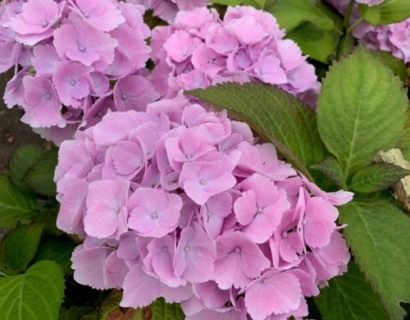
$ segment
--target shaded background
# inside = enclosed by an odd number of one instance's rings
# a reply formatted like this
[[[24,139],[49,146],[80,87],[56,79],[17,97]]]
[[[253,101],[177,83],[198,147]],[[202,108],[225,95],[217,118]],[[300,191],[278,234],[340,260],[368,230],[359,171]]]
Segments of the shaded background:
[[[19,121],[23,113],[16,107],[9,109],[5,106],[2,97],[0,100],[0,173],[6,171],[9,158],[13,151],[18,147],[25,144],[39,144],[43,143],[40,137],[32,132],[31,128]],[[0,75],[0,86],[1,98],[3,95],[4,89],[7,82],[12,76],[12,73]]]

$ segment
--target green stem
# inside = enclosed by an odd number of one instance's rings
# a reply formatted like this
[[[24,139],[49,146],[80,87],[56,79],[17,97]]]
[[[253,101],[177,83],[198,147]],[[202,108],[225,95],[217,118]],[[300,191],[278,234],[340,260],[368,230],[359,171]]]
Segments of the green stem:
[[[349,34],[360,25],[361,22],[362,24],[363,20],[364,19],[360,18],[358,19],[347,29],[346,33]]]
[[[351,17],[352,15],[355,2],[354,0],[350,0],[349,6],[346,13],[344,22],[344,26],[345,30],[349,29]]]

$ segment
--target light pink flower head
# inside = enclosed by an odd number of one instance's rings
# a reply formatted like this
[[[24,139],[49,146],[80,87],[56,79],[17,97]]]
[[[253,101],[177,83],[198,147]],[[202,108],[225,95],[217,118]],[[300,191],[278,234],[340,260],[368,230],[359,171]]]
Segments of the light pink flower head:
[[[279,158],[273,145],[255,143],[256,139],[247,124],[230,120],[224,112],[215,112],[179,96],[169,99],[150,104],[147,111],[110,112],[101,122],[77,134],[75,140],[62,143],[55,179],[58,187],[58,199],[61,203],[58,226],[67,232],[78,234],[88,240],[98,238],[98,246],[89,249],[87,245],[79,246],[73,257],[76,280],[97,288],[117,287],[120,279],[124,293],[121,305],[125,307],[144,307],[163,296],[167,302],[181,302],[187,319],[282,319],[307,316],[307,306],[305,298],[318,295],[320,287],[330,279],[345,272],[350,258],[346,243],[337,224],[338,211],[335,206],[345,203],[353,197],[349,192],[326,193]],[[95,259],[88,267],[86,259]],[[107,270],[112,277],[107,281]],[[91,267],[98,271],[92,275]]]

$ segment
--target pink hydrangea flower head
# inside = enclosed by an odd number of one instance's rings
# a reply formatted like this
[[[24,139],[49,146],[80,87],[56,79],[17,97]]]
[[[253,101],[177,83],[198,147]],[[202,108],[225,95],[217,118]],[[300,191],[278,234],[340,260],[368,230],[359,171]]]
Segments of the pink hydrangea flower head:
[[[110,0],[86,1],[82,0],[13,0],[3,2],[0,6],[0,72],[4,72],[15,66],[16,74],[7,86],[4,99],[8,107],[19,106],[25,113],[22,120],[44,137],[58,144],[62,141],[73,136],[77,128],[83,129],[96,123],[109,111],[144,110],[148,104],[158,99],[159,95],[154,89],[149,78],[146,66],[150,53],[150,47],[146,41],[150,36],[150,31],[143,19],[144,9],[141,5]],[[50,99],[44,100],[49,95]]]
[[[205,87],[222,82],[244,82],[253,81],[266,83],[277,86],[301,98],[317,93],[321,87],[315,74],[314,67],[307,62],[300,49],[293,41],[284,39],[285,33],[279,27],[275,19],[271,14],[249,7],[238,6],[228,8],[222,21],[214,9],[197,8],[192,11],[179,11],[172,25],[154,28],[152,38],[153,58],[156,64],[152,77],[157,90],[164,96],[172,96],[178,91]]]
[[[337,223],[338,211],[335,206],[351,201],[352,195],[346,192],[326,193],[278,157],[275,147],[270,144],[257,144],[250,128],[244,123],[230,120],[225,112],[215,112],[179,95],[172,99],[166,99],[150,104],[146,111],[110,112],[97,124],[77,133],[74,139],[62,143],[55,178],[61,207],[57,222],[60,229],[86,238],[84,244],[78,247],[73,256],[75,279],[81,283],[101,289],[120,288],[124,292],[121,307],[145,307],[161,296],[168,302],[180,302],[188,319],[282,319],[307,316],[307,306],[305,298],[318,295],[320,289],[328,280],[345,272],[350,258],[348,248]]]

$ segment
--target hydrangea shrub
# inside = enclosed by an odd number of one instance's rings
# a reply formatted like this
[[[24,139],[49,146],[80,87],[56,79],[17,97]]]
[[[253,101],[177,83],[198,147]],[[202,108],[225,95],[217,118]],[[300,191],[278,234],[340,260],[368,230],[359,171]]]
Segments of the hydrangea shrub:
[[[0,242],[0,314],[6,320],[99,319],[277,320],[310,318],[331,320],[362,319],[387,320],[408,317],[410,275],[405,267],[410,265],[410,219],[405,213],[410,196],[405,184],[410,174],[410,118],[408,104],[410,3],[406,0],[311,1],[307,0],[6,0],[0,4],[0,72],[11,76],[3,91],[6,107],[19,106],[23,121],[52,142],[39,146],[22,146],[11,156],[8,172],[0,173],[0,231],[7,230]],[[9,141],[8,129],[0,128]],[[0,123],[7,115],[0,111]]]

